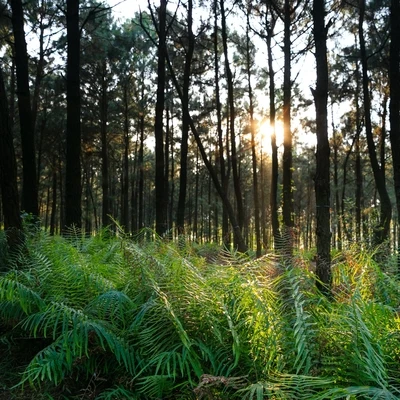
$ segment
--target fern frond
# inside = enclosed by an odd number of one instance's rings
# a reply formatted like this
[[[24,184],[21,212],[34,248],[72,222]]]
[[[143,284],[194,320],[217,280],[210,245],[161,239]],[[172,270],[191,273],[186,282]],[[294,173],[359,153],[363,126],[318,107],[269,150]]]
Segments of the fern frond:
[[[61,344],[65,352],[65,359],[70,360],[73,358],[85,356],[89,358],[89,349],[96,346],[100,346],[105,351],[109,351],[114,354],[117,362],[124,365],[128,372],[133,373],[135,368],[134,365],[134,358],[128,345],[122,337],[118,336],[103,322],[92,320],[80,310],[76,310],[63,304],[52,302],[44,312],[34,314],[26,318],[22,325],[24,329],[31,331],[35,338],[39,332],[45,337],[49,337]]]
[[[100,395],[96,397],[96,400],[116,400],[114,399],[123,400],[139,400],[139,397],[136,395],[131,391],[122,386],[117,386],[104,390]]]
[[[306,281],[307,277],[302,270],[295,268],[290,268],[280,277],[276,281],[277,288],[283,299],[282,305],[283,307],[283,313],[286,317],[294,340],[295,358],[293,362],[293,367],[298,375],[300,373],[308,374],[314,362],[316,335],[316,323],[308,309],[311,303],[311,298],[307,297],[305,293]],[[289,342],[288,347],[293,347]]]
[[[137,387],[139,392],[145,396],[145,398],[154,399],[162,398],[167,397],[173,392],[175,386],[173,380],[170,376],[166,375],[151,375],[138,379]]]
[[[1,277],[0,278],[0,300],[5,300],[18,303],[23,311],[27,314],[34,310],[39,310],[43,308],[44,302],[42,298],[39,293],[31,288],[25,284],[19,281],[21,278],[26,281],[24,274],[16,271],[12,271],[7,274]]]
[[[26,381],[33,385],[47,380],[57,385],[60,383],[71,369],[72,365],[72,360],[67,358],[67,354],[64,350],[64,346],[61,341],[57,341],[48,346],[37,354],[24,371],[22,379],[19,385],[23,385]]]
[[[132,323],[132,317],[136,307],[135,303],[124,293],[120,291],[112,290],[106,292],[95,298],[84,309],[85,313],[92,316],[96,319],[104,320],[109,322],[120,329],[124,329]]]

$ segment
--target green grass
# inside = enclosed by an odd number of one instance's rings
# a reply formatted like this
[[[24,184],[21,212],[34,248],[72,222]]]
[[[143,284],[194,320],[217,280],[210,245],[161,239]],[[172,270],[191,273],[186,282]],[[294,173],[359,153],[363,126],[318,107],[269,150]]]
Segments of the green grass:
[[[51,237],[39,231],[28,237],[25,247],[18,253],[6,256],[7,266],[0,275],[0,352],[6,356],[0,361],[0,399],[258,399],[400,399],[400,288],[396,278],[375,263],[372,255],[354,250],[340,254],[334,260],[332,298],[328,299],[316,290],[314,274],[307,270],[305,261],[298,258],[287,263],[269,255],[255,261],[237,254],[218,253],[213,246],[211,258],[205,249],[157,241],[139,245],[122,236],[97,235],[89,238],[74,232],[67,238]]]

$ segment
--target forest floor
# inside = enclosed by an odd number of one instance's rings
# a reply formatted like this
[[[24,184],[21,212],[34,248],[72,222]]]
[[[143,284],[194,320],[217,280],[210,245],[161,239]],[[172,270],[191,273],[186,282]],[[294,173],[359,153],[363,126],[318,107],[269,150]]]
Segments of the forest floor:
[[[40,232],[29,237],[22,252],[6,259],[9,269],[0,274],[0,400],[159,400],[247,400],[400,399],[400,284],[394,271],[395,257],[390,257],[378,264],[374,259],[374,253],[355,248],[333,257],[332,298],[327,298],[316,289],[315,263],[310,255],[298,253],[289,261],[272,254],[257,259],[209,245],[204,246],[188,243],[184,246],[162,240],[138,244],[124,237],[96,236],[51,237]]]

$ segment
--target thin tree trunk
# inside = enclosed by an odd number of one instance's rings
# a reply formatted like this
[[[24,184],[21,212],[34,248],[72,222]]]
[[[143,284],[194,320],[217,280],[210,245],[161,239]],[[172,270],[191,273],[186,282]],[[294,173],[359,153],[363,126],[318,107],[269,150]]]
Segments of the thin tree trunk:
[[[140,118],[140,138],[138,158],[139,177],[138,188],[138,229],[140,230],[144,228],[144,133],[145,127],[144,112],[142,111]],[[143,84],[142,95],[142,100],[144,96],[144,86]]]
[[[246,42],[246,62],[248,86],[249,104],[250,123],[251,139],[252,161],[253,186],[254,208],[255,229],[256,243],[256,256],[261,257],[261,244],[260,221],[259,189],[258,188],[258,165],[256,153],[255,132],[254,110],[253,99],[253,90],[251,82],[251,68],[254,61],[251,58],[250,39],[249,35],[250,31],[250,7],[247,11]]]
[[[273,66],[272,44],[271,43],[276,19],[272,14],[272,9],[271,12],[271,21],[266,23],[268,27],[267,36],[268,64],[269,76],[269,95],[270,117],[271,141],[271,156],[272,160],[271,171],[271,188],[270,197],[271,219],[275,250],[277,249],[281,243],[281,239],[278,214],[278,175],[279,171],[278,156],[278,148],[276,142],[276,126],[275,121],[276,117],[275,94],[275,74]]]
[[[361,128],[361,121],[359,101],[360,89],[360,80],[358,62],[356,62],[356,91],[355,95],[356,111],[356,128],[355,149],[355,153],[356,158],[355,163],[356,187],[356,239],[357,243],[361,243],[362,208],[363,206],[363,180],[361,160],[360,142]]]
[[[188,111],[183,110],[182,121],[181,151],[180,160],[179,192],[176,221],[178,234],[184,234],[185,211],[187,187],[187,169],[188,147],[189,121]],[[194,51],[195,39],[193,32],[193,0],[188,0],[187,7],[187,24],[188,46],[186,52],[184,69],[182,93],[183,93],[185,103],[189,104],[189,95],[190,83],[191,65]]]
[[[124,145],[123,168],[123,189],[122,200],[123,198],[122,207],[122,215],[121,219],[124,227],[125,232],[130,232],[129,223],[129,157],[130,145],[129,124],[129,111],[128,88],[128,82],[125,82],[124,87]]]
[[[284,135],[282,166],[283,166],[283,186],[282,191],[283,205],[282,209],[283,217],[283,222],[286,231],[283,238],[285,249],[285,253],[290,256],[292,254],[293,240],[293,200],[292,177],[292,143],[291,120],[291,55],[291,21],[292,13],[291,0],[285,0],[284,5],[284,71],[283,94],[283,113]]]
[[[339,184],[338,170],[339,164],[338,156],[339,146],[339,138],[337,135],[336,128],[334,123],[333,102],[331,106],[331,111],[333,139],[333,153],[334,151],[333,157],[334,177],[335,199],[335,221],[337,225],[337,235],[335,239],[336,241],[336,246],[341,252],[342,248],[342,238],[341,219],[340,215],[341,205],[340,207]]]
[[[195,202],[194,207],[193,228],[193,236],[195,241],[197,241],[198,237],[198,209],[199,189],[199,167],[200,169],[199,160],[199,151],[197,148],[196,153],[196,166],[195,187]]]
[[[168,239],[171,240],[171,226],[172,228],[171,222],[168,217],[169,217],[169,195],[170,191],[169,174],[170,164],[169,166],[170,154],[169,152],[170,148],[170,113],[169,104],[167,104],[165,112],[166,119],[165,124],[165,140],[164,155],[165,159],[164,162],[165,170],[164,174],[165,178],[165,187],[164,192],[166,212],[166,230]]]
[[[227,173],[224,152],[224,145],[222,125],[222,115],[220,94],[219,75],[219,61],[218,38],[218,14],[217,10],[218,0],[214,0],[214,65],[215,87],[216,104],[217,124],[218,148],[218,154],[221,182],[224,192],[227,193],[229,182],[229,178]],[[225,208],[223,208],[222,217],[222,239],[224,247],[229,248],[229,220]]]
[[[45,28],[44,24],[45,12],[45,5],[43,0],[42,0],[40,5],[39,28],[39,57],[36,69],[36,73],[32,103],[32,124],[34,132],[36,132],[36,126],[38,110],[39,106],[40,94],[40,89],[41,85],[44,75],[44,68],[45,64],[44,55],[44,38]]]
[[[52,179],[52,204],[51,208],[50,227],[50,236],[54,236],[56,229],[56,223],[57,203],[57,185],[58,187],[57,178],[57,171],[55,159],[54,161]]]
[[[104,61],[102,68],[101,96],[100,101],[100,129],[101,139],[102,181],[102,223],[103,227],[108,227],[111,223],[110,213],[111,213],[110,191],[109,182],[110,184],[109,169],[108,140],[107,136],[108,100],[106,74],[106,65]]]
[[[394,184],[397,208],[398,227],[400,224],[400,72],[399,68],[400,60],[400,4],[399,0],[391,0],[390,17],[390,33],[391,37],[390,50],[390,71],[389,75],[390,83],[390,104],[389,108],[390,114],[390,135],[394,180]],[[398,261],[397,265],[399,275],[400,273],[400,251],[398,248]],[[400,246],[400,235],[397,239],[397,246]]]

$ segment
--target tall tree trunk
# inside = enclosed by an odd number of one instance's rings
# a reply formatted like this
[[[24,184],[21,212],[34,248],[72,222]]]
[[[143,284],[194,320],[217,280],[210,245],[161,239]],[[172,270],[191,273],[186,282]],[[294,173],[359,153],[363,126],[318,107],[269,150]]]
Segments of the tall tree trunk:
[[[144,113],[143,109],[140,116],[140,123],[139,121],[140,129],[140,137],[138,157],[139,180],[138,183],[138,229],[140,230],[144,228],[144,134],[145,126]],[[142,91],[142,105],[144,100],[144,82],[143,82]]]
[[[251,67],[254,62],[251,57],[250,40],[249,33],[250,35],[250,6],[247,11],[246,40],[246,64],[248,85],[249,105],[250,122],[251,140],[252,162],[253,187],[254,207],[255,234],[256,238],[256,256],[261,257],[261,243],[260,220],[259,189],[258,188],[258,166],[256,153],[255,132],[254,110],[253,99],[253,90],[251,82]]]
[[[215,87],[216,104],[217,124],[218,148],[218,156],[221,180],[221,182],[224,192],[227,193],[229,182],[229,178],[226,169],[226,165],[224,151],[224,143],[222,125],[222,115],[220,94],[219,73],[219,61],[218,38],[218,0],[214,0],[214,65]],[[222,239],[224,247],[229,248],[229,220],[225,208],[223,208],[222,219]]]
[[[315,186],[316,202],[316,229],[317,251],[316,273],[321,283],[316,284],[325,292],[329,291],[331,283],[331,259],[330,250],[331,246],[330,241],[331,237],[330,226],[330,150],[328,136],[327,107],[328,91],[328,69],[326,39],[327,39],[327,28],[324,21],[325,11],[325,0],[313,0],[313,14],[315,47],[316,69],[317,74],[316,87],[313,92],[316,111],[316,125],[317,141],[316,164]]]
[[[275,250],[278,248],[281,241],[278,213],[278,175],[279,171],[278,156],[278,149],[276,141],[276,120],[275,91],[275,74],[273,66],[272,39],[274,32],[274,27],[276,22],[276,18],[271,9],[271,20],[267,22],[268,31],[267,32],[268,67],[269,73],[269,96],[270,118],[271,140],[271,188],[270,197],[271,219]]]
[[[385,185],[386,183],[386,173],[385,175],[386,167],[386,142],[387,132],[386,128],[387,110],[387,106],[389,94],[385,91],[382,104],[381,124],[380,141],[379,145],[380,151],[380,164],[383,176],[385,180]]]
[[[22,207],[27,213],[31,213],[35,216],[39,216],[38,201],[38,193],[36,173],[36,163],[34,133],[32,117],[29,84],[28,58],[24,27],[24,20],[22,4],[22,0],[11,0],[12,16],[12,21],[14,38],[17,84],[17,91],[19,115],[21,135],[23,174]]]
[[[355,95],[356,111],[356,127],[355,150],[355,154],[356,158],[355,163],[356,187],[356,239],[357,243],[361,243],[361,231],[362,219],[363,197],[363,180],[361,160],[360,137],[362,128],[361,123],[360,108],[359,101],[360,89],[360,85],[359,66],[357,61],[355,74],[356,78],[356,91]]]
[[[110,215],[111,211],[110,190],[109,185],[110,181],[109,172],[109,165],[108,144],[107,131],[108,97],[107,93],[106,66],[105,61],[101,67],[102,80],[101,84],[100,115],[101,152],[102,168],[102,224],[104,228],[111,224],[111,220]]]
[[[199,160],[199,151],[197,148],[196,153],[196,163],[195,184],[195,202],[194,206],[193,227],[193,236],[195,241],[197,241],[198,237],[198,210],[199,190],[199,167],[200,169]]]
[[[379,165],[372,131],[371,114],[371,103],[369,89],[369,83],[367,57],[363,26],[365,13],[365,0],[360,0],[359,31],[360,48],[362,71],[362,82],[364,105],[364,113],[366,137],[367,137],[368,150],[376,187],[380,198],[380,221],[374,232],[375,245],[381,244],[388,238],[392,211],[390,199],[386,188],[384,172]]]
[[[165,96],[166,73],[165,69],[166,51],[166,12],[167,0],[160,0],[160,6],[158,10],[158,36],[159,40],[158,45],[157,87],[157,93],[155,119],[155,155],[156,159],[155,163],[155,185],[156,233],[161,236],[166,233],[168,228],[167,223],[167,210],[168,198],[165,194],[165,190],[167,183],[167,178],[165,174],[164,141],[163,128],[163,119]]]
[[[169,166],[170,154],[169,152],[170,148],[170,111],[169,104],[167,104],[165,112],[166,121],[165,122],[165,134],[164,157],[164,163],[165,169],[164,173],[165,179],[165,187],[164,192],[166,212],[166,232],[169,232],[166,236],[169,240],[173,239],[171,237],[172,230],[171,232],[171,222],[168,217],[169,217],[169,195],[170,191],[169,174],[170,164]]]
[[[129,232],[129,167],[129,153],[130,149],[129,120],[129,111],[128,88],[128,82],[125,82],[124,87],[124,144],[123,167],[123,176],[122,213],[121,219],[124,227],[125,232]]]
[[[229,128],[230,134],[231,156],[232,174],[235,194],[237,213],[237,221],[239,229],[242,230],[244,225],[244,208],[239,173],[237,152],[236,145],[235,123],[236,111],[235,112],[234,98],[233,77],[229,62],[226,20],[226,15],[224,7],[224,0],[220,0],[221,26],[223,49],[224,49],[225,69],[228,92],[229,114]]]
[[[291,20],[293,12],[291,5],[291,0],[285,0],[284,5],[284,71],[283,94],[283,113],[284,135],[282,166],[283,166],[283,186],[282,191],[283,205],[282,209],[283,215],[283,222],[286,231],[284,237],[284,242],[285,250],[290,256],[292,254],[293,238],[292,239],[294,225],[293,220],[293,200],[292,177],[292,143],[291,120],[291,55]]]
[[[176,221],[178,234],[184,234],[185,210],[187,186],[187,168],[188,146],[189,122],[188,112],[183,109],[182,122],[182,129],[181,148],[180,163],[179,192]],[[193,0],[188,0],[187,7],[187,23],[188,47],[186,50],[182,90],[185,103],[189,104],[189,96],[190,82],[191,66],[195,43],[195,38],[193,32]]]
[[[67,0],[67,40],[68,44],[67,57],[67,143],[66,166],[65,199],[65,225],[68,227],[72,226],[81,227],[81,221],[82,217],[81,208],[81,127],[80,119],[81,109],[80,82],[80,40],[79,17],[79,0]]]
[[[400,225],[400,73],[399,69],[400,57],[400,44],[399,40],[400,34],[400,4],[399,0],[391,0],[390,17],[390,33],[391,37],[390,50],[390,71],[389,75],[390,83],[390,135],[394,180],[394,184],[397,208],[398,225]],[[398,248],[398,272],[400,275],[400,252]],[[400,235],[397,239],[397,246],[400,246]]]
[[[333,135],[333,152],[334,150],[333,159],[334,175],[333,180],[334,178],[335,198],[335,220],[337,227],[337,235],[335,239],[336,243],[332,245],[335,246],[341,251],[342,249],[342,238],[341,219],[340,214],[341,206],[340,208],[339,183],[339,178],[338,173],[339,161],[338,156],[340,141],[336,131],[334,120],[333,103],[331,105],[331,115],[332,121],[331,123]]]
[[[56,224],[57,202],[57,172],[56,161],[55,159],[53,163],[52,184],[52,204],[51,208],[50,225],[50,236],[54,236],[56,229]]]
[[[22,235],[22,228],[19,203],[19,197],[17,183],[17,168],[8,108],[8,103],[3,78],[3,74],[0,65],[0,180],[2,208],[4,219],[4,227],[7,232],[7,242],[11,250],[21,243]]]
[[[36,68],[36,75],[34,84],[34,88],[32,104],[32,125],[35,133],[36,129],[37,116],[39,107],[40,91],[41,84],[44,76],[44,68],[45,64],[44,53],[44,39],[45,27],[44,23],[45,13],[45,5],[44,0],[42,0],[40,5],[39,28],[39,56]]]
[[[169,152],[170,156],[170,170],[169,174],[170,178],[169,180],[170,184],[169,191],[168,219],[169,229],[170,233],[170,237],[173,238],[173,213],[174,209],[175,189],[175,183],[174,179],[175,175],[175,165],[174,142],[174,131],[173,118],[171,118],[170,126],[169,130],[170,140],[170,148]],[[173,116],[174,112],[172,107],[171,113]],[[172,105],[173,107],[173,102]]]

